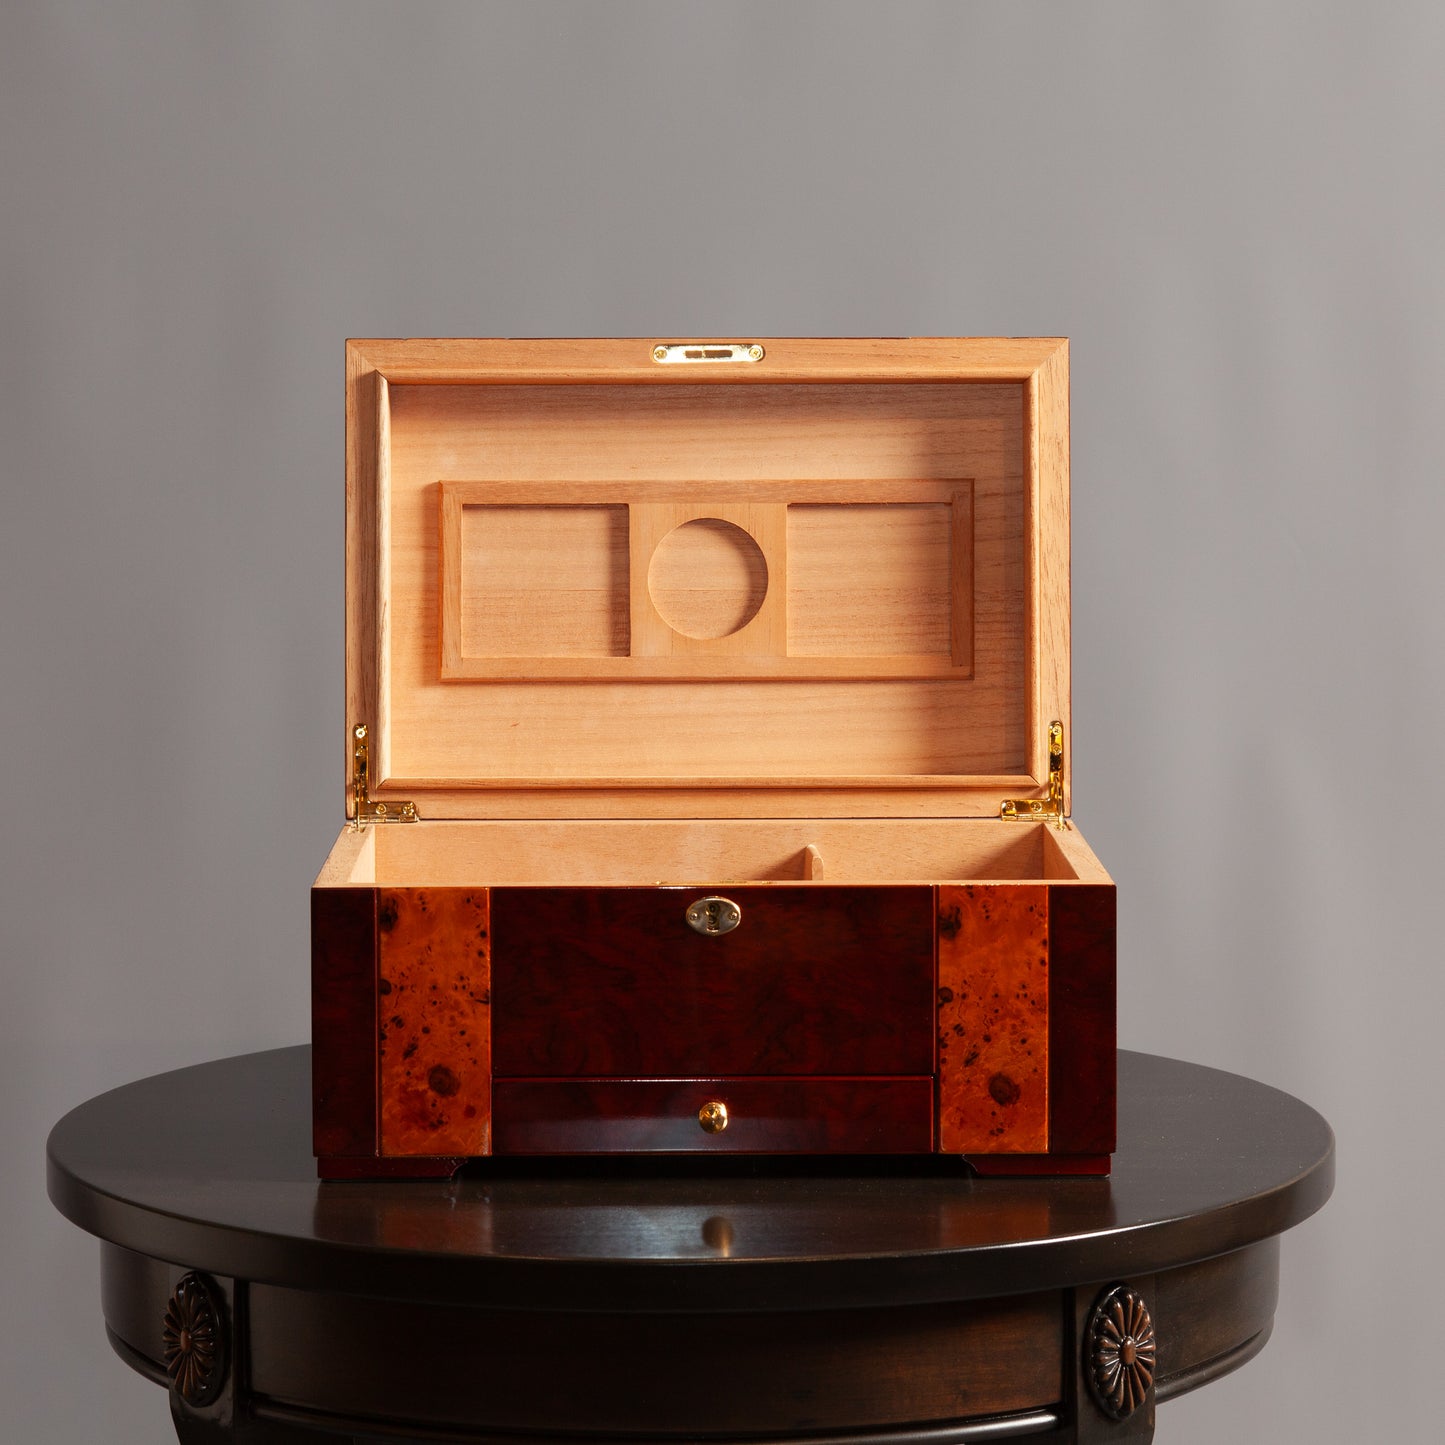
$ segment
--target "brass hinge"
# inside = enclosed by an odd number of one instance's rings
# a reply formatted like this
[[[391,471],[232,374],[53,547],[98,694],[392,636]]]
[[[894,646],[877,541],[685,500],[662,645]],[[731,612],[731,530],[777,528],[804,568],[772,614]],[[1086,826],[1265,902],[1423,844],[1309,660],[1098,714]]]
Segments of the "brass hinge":
[[[1005,800],[1001,806],[1001,817],[1007,819],[1052,821],[1057,829],[1063,830],[1069,828],[1064,805],[1064,751],[1063,728],[1061,722],[1055,721],[1049,725],[1049,772],[1047,796],[1043,799],[1025,799]]]
[[[352,781],[353,803],[353,826],[360,829],[368,822],[415,822],[418,817],[415,804],[409,801],[377,801],[370,798],[370,776],[368,730],[367,724],[357,724],[352,728],[353,750],[353,770]]]

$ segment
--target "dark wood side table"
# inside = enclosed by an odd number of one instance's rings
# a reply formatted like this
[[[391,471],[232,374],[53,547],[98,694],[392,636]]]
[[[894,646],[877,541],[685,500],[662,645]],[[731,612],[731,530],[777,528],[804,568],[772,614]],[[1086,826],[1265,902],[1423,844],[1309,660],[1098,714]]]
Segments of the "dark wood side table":
[[[66,1217],[102,1239],[102,1306],[111,1343],[130,1366],[167,1387],[179,1440],[287,1445],[326,1439],[488,1441],[812,1440],[813,1445],[934,1445],[1043,1436],[1056,1443],[1151,1439],[1156,1404],[1224,1375],[1264,1347],[1278,1295],[1279,1234],[1320,1208],[1333,1186],[1333,1135],[1322,1117],[1292,1097],[1241,1077],[1148,1055],[1120,1053],[1120,1145],[1111,1179],[973,1179],[949,1161],[497,1161],[453,1182],[317,1183],[309,1142],[309,1050],[299,1047],[238,1057],[150,1078],[100,1096],[65,1116],[49,1137],[49,1194]]]

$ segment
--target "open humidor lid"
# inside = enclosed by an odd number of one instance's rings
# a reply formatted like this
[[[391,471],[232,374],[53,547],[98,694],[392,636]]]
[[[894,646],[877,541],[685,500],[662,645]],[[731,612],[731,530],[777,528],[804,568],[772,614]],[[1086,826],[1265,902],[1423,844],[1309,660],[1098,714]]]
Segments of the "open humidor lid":
[[[407,800],[421,818],[997,817],[1004,801],[1048,793],[1052,722],[1069,738],[1068,345],[1061,339],[362,340],[347,345],[347,815],[381,801],[393,816]]]

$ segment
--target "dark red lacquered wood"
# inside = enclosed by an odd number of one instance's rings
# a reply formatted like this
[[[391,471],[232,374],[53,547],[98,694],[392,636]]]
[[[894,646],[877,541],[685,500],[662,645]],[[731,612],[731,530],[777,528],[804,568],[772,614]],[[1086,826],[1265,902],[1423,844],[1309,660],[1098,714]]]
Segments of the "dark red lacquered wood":
[[[312,959],[312,1072],[314,1149],[321,1156],[375,1156],[377,1148],[376,890],[366,888],[314,888],[311,894]]]
[[[1049,929],[1050,1101],[1049,1152],[1062,1154],[1108,1154],[1116,1143],[1116,891],[1113,885],[1073,884],[1051,888]]]
[[[707,1153],[923,1153],[932,1149],[933,1078],[871,1078],[660,1080],[498,1080],[494,1087],[494,1152],[498,1154],[560,1154],[688,1152]],[[710,1133],[700,1125],[699,1110],[715,1101],[726,1105],[728,1123],[720,1132]]]
[[[684,920],[688,905],[711,891],[703,888],[497,888],[492,893],[494,1066],[498,1077],[674,1077],[772,1075],[920,1075],[933,1073],[933,891],[925,886],[843,887],[807,885],[792,887],[720,887],[715,891],[739,903],[743,921],[732,933],[700,936]]]

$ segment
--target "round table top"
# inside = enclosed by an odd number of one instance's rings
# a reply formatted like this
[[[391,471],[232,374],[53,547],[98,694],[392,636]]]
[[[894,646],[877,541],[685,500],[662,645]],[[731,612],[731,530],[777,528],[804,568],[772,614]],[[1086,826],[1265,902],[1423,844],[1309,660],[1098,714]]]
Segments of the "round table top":
[[[819,1160],[712,1156],[477,1161],[453,1181],[318,1182],[310,1142],[310,1050],[301,1046],[229,1058],[144,1079],[91,1099],[58,1122],[48,1141],[48,1192],[59,1210],[87,1232],[140,1253],[237,1278],[397,1299],[485,1303],[494,1308],[665,1311],[841,1308],[983,1298],[1158,1271],[1244,1247],[1294,1226],[1325,1203],[1333,1184],[1333,1135],[1320,1114],[1284,1092],[1229,1073],[1140,1053],[1119,1053],[1119,1144],[1110,1178],[976,1178],[953,1159]]]

